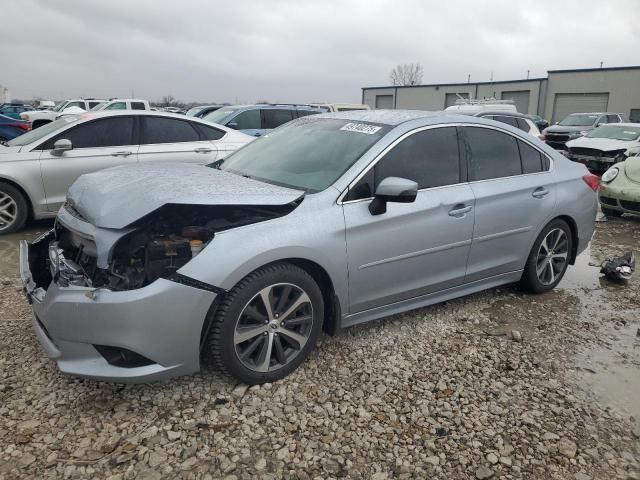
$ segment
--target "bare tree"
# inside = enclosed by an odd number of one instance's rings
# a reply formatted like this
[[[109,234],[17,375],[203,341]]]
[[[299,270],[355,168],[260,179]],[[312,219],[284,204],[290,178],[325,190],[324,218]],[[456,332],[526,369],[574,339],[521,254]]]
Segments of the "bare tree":
[[[395,67],[390,74],[390,80],[393,86],[417,85],[421,83],[423,75],[423,68],[421,64],[402,64]]]

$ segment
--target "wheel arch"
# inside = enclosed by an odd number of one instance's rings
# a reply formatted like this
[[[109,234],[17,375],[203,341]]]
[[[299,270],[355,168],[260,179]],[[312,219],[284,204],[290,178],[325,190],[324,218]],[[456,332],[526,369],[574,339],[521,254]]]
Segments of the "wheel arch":
[[[33,202],[30,196],[24,187],[14,180],[10,178],[0,176],[0,183],[4,183],[10,185],[18,190],[22,194],[26,201],[28,210],[27,215],[27,220],[32,220],[34,217],[34,211]]]
[[[256,271],[269,266],[282,263],[288,263],[296,266],[300,268],[310,275],[318,285],[322,293],[325,311],[322,328],[324,332],[332,336],[338,332],[341,326],[342,309],[340,300],[335,291],[334,283],[326,269],[316,262],[307,258],[295,257],[288,257],[272,261],[259,266],[250,271],[236,282],[236,286],[242,280]],[[205,345],[212,321],[218,307],[222,303],[225,293],[216,296],[207,314],[202,327],[200,342],[200,348],[202,352]]]
[[[572,240],[572,250],[570,253],[569,264],[574,265],[576,260],[579,240],[577,223],[575,221],[570,215],[562,214],[563,215],[558,215],[550,219],[540,228],[535,237],[529,249],[529,253],[534,246],[536,240],[542,231],[551,223],[557,220],[561,220],[565,222],[569,227],[571,232]]]

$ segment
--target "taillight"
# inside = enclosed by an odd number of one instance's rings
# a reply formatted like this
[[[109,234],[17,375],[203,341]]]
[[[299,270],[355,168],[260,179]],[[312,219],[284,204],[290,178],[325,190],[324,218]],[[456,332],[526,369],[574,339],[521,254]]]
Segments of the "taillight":
[[[587,174],[582,177],[582,178],[589,187],[594,191],[598,191],[600,188],[600,180],[598,176],[591,174]]]
[[[30,125],[26,123],[16,123],[18,124],[13,124],[12,126],[28,131],[31,129]]]

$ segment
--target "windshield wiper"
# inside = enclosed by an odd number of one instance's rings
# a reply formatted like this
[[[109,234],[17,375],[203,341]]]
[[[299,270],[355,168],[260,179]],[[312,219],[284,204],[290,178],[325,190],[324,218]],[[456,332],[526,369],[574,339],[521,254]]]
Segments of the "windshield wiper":
[[[220,168],[224,162],[225,159],[219,159],[207,165],[208,167],[220,170],[222,169]]]

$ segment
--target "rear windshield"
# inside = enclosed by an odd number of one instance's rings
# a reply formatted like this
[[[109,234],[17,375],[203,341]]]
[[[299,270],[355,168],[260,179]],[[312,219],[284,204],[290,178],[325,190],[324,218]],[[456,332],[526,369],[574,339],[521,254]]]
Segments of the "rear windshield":
[[[203,121],[204,120],[214,123],[221,123],[226,117],[239,110],[238,108],[222,108],[208,114],[203,117]]]
[[[595,129],[588,134],[587,137],[592,138],[602,138],[626,141],[637,141],[640,137],[640,127],[636,127],[616,125],[604,125]]]
[[[559,125],[566,126],[590,126],[594,124],[599,117],[598,115],[578,114],[569,115],[559,123]]]

